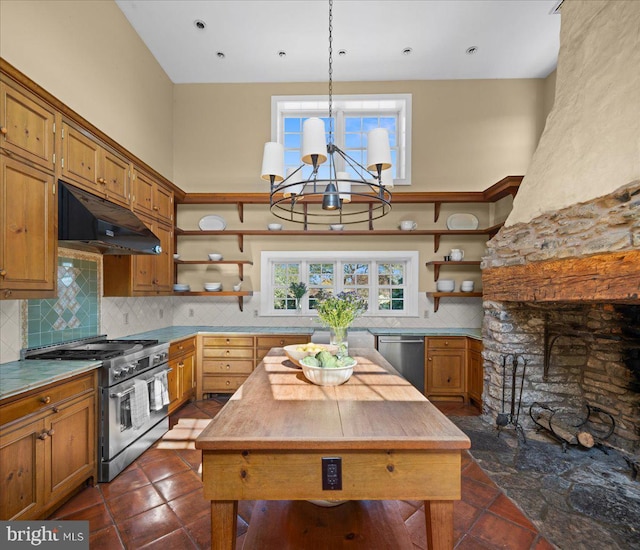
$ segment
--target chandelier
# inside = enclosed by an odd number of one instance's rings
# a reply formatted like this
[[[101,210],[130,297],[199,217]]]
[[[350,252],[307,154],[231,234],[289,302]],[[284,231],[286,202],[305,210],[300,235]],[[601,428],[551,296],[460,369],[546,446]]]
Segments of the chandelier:
[[[270,210],[277,218],[303,224],[305,229],[310,225],[350,224],[368,222],[371,230],[373,220],[383,217],[391,211],[391,194],[388,190],[393,187],[391,155],[387,129],[375,128],[368,132],[366,167],[346,154],[333,142],[333,89],[332,74],[333,53],[332,49],[333,35],[333,0],[329,0],[329,63],[328,104],[329,138],[327,143],[325,125],[322,119],[315,117],[305,119],[302,129],[301,164],[295,169],[290,168],[284,175],[284,146],[277,142],[266,142],[264,148],[261,178],[270,182]],[[328,162],[328,177],[319,177],[319,167]],[[303,176],[303,169],[309,165],[312,170],[308,177]]]

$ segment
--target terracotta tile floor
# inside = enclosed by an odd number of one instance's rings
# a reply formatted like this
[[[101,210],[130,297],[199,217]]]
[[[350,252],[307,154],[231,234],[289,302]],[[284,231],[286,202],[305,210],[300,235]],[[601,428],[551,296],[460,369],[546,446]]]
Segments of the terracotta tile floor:
[[[142,455],[112,482],[86,488],[51,515],[51,519],[89,520],[91,550],[142,549],[197,549],[210,547],[209,502],[203,498],[199,470],[201,459],[200,451],[187,448],[164,448],[157,444]],[[243,501],[239,503],[237,548],[252,550],[297,550],[351,548],[366,550],[413,550],[426,548],[423,503],[410,501],[375,501],[349,502],[334,508],[322,508],[306,502],[283,501]],[[462,461],[462,500],[455,503],[455,548],[460,550],[525,549],[543,550],[553,548],[522,513],[487,476],[466,451]],[[171,417],[171,427],[181,418],[212,418],[226,402],[216,398],[188,404]],[[458,416],[479,414],[475,408],[454,403],[437,404],[445,414]]]

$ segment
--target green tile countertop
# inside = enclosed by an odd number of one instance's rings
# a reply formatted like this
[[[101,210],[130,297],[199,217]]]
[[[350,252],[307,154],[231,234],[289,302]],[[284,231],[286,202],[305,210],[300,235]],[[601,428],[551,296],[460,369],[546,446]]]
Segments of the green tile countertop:
[[[377,336],[405,335],[414,336],[435,336],[450,337],[457,336],[468,337],[481,340],[481,329],[467,328],[370,328],[369,331],[372,335]]]
[[[103,363],[93,360],[23,360],[0,364],[0,400],[65,379],[97,368]]]
[[[125,339],[156,339],[162,343],[171,342],[201,333],[242,334],[289,334],[312,335],[317,328],[315,327],[276,327],[254,326],[172,326],[127,336]]]

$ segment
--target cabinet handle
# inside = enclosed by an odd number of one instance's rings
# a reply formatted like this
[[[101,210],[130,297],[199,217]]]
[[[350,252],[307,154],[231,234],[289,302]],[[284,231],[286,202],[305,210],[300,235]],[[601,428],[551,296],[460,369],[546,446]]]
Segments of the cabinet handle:
[[[444,345],[447,346],[449,345],[449,342],[447,341],[445,341]]]
[[[178,347],[179,350],[182,350],[183,348],[182,344],[181,346],[180,344]]]
[[[12,294],[12,290],[5,290],[5,298],[7,298],[11,296]]]
[[[48,436],[47,432],[42,432],[38,437],[38,439],[43,440],[45,440]]]
[[[8,129],[6,127],[2,126],[1,128],[0,126],[0,134],[5,135],[8,133]]]
[[[227,387],[228,386],[230,385],[230,381],[228,379],[226,382]]]
[[[56,433],[55,432],[54,428],[51,428],[47,433],[48,436],[52,436]]]
[[[428,357],[428,360],[431,361],[432,361],[432,357]]]
[[[230,364],[227,364],[226,367],[227,370],[230,370],[230,366],[231,368]]]
[[[45,396],[40,399],[40,402],[43,404],[48,404],[52,401],[51,400],[50,396]]]
[[[56,407],[55,407],[52,409],[53,413],[58,413],[59,411],[60,410]]]
[[[4,277],[3,278],[6,276],[7,272],[5,269],[0,269],[0,277]]]
[[[103,178],[98,178],[98,183],[102,184],[100,185],[105,185],[107,183],[105,179]]]
[[[230,350],[226,350],[225,353],[226,356],[229,356],[230,354]]]
[[[159,211],[159,207],[155,206],[153,206],[153,210],[155,211]]]
[[[286,343],[285,342],[282,338],[280,341],[280,345],[282,346]]]
[[[447,379],[447,383],[450,383],[451,382],[451,378],[449,376]]]

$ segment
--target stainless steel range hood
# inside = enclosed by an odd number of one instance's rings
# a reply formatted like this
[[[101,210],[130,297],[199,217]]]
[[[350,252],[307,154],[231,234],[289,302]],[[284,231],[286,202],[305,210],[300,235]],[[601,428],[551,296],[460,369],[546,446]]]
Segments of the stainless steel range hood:
[[[96,249],[105,254],[131,255],[136,254],[157,254],[161,253],[160,240],[130,210],[93,195],[59,180],[58,219],[58,240],[64,246],[88,246]]]

